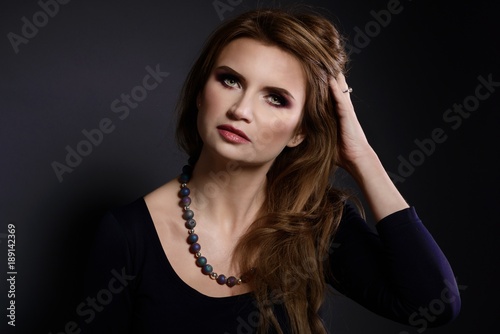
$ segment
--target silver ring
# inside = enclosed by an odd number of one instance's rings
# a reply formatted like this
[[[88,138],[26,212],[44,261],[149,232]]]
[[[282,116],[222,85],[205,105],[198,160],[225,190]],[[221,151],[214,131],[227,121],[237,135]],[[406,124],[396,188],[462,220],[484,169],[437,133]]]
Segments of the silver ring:
[[[354,90],[350,87],[347,87],[349,88],[344,91],[341,92],[343,93],[350,93]]]

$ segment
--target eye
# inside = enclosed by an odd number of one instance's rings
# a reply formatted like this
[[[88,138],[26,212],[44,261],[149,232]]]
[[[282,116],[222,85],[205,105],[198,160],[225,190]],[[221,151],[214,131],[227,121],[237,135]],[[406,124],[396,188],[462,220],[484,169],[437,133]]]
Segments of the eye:
[[[288,105],[288,101],[283,97],[279,95],[275,94],[270,94],[267,98],[268,101],[271,105],[279,107],[284,107]]]
[[[218,78],[221,83],[225,86],[229,88],[240,88],[240,85],[238,79],[233,76],[227,75],[220,75]]]
[[[226,78],[225,80],[224,78],[224,83],[228,86],[232,87],[236,87],[238,86],[238,82],[235,79],[231,78]]]

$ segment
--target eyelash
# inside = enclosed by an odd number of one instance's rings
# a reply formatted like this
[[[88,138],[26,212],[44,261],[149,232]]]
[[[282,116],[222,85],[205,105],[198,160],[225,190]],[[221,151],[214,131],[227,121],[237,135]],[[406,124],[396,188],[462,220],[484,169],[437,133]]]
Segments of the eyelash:
[[[280,108],[285,107],[288,105],[288,100],[282,96],[278,94],[270,94],[268,97],[268,101],[270,97],[271,98],[276,98],[274,99],[278,100],[278,104],[274,103],[270,101],[268,102],[272,104],[272,105]]]
[[[238,80],[236,77],[229,75],[220,75],[219,78],[219,80],[225,87],[230,88],[234,88],[235,86],[228,84],[227,81],[231,81],[229,80],[236,82],[234,83],[239,85]]]
[[[288,106],[288,101],[286,98],[279,94],[271,93],[266,98],[269,104],[273,106],[278,108],[282,108]],[[217,76],[218,81],[226,88],[230,89],[234,89],[236,84],[237,85],[240,86],[238,79],[234,76],[227,74],[221,74]],[[228,84],[228,81],[233,81],[234,83],[235,85],[233,85]],[[273,103],[271,100],[277,100],[277,103]]]

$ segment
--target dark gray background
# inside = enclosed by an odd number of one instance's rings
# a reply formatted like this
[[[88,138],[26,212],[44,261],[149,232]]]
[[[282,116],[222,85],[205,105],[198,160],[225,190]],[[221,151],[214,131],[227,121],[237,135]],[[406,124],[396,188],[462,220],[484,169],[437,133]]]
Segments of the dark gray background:
[[[81,282],[83,260],[98,218],[106,209],[129,202],[147,193],[176,176],[185,160],[173,140],[175,116],[173,111],[181,85],[206,37],[221,21],[212,1],[71,1],[60,8],[27,44],[21,44],[16,54],[6,35],[12,32],[20,35],[24,16],[33,22],[33,15],[42,9],[36,1],[13,1],[2,4],[0,18],[0,125],[0,301],[0,331],[20,333],[63,333],[66,322],[78,319],[74,309],[82,301],[78,293]],[[462,289],[462,313],[455,322],[443,328],[424,330],[429,333],[489,333],[497,329],[499,289],[497,267],[499,262],[498,221],[498,131],[500,86],[454,130],[443,118],[446,110],[474,95],[479,76],[500,82],[498,43],[498,11],[493,1],[455,2],[401,1],[402,10],[352,57],[348,81],[354,89],[352,96],[360,120],[370,141],[388,170],[397,174],[400,156],[407,159],[417,147],[414,141],[429,138],[434,128],[442,128],[447,137],[398,187],[409,202],[416,207],[420,216],[451,262]],[[342,297],[334,299],[333,333],[420,333],[415,330],[378,317]],[[374,19],[370,12],[386,9],[389,1],[318,1],[303,2],[323,9],[335,21],[353,46],[361,46],[356,39],[357,31]],[[103,118],[109,118],[115,127],[71,173],[65,173],[60,183],[51,165],[55,161],[64,163],[67,144],[73,148],[84,138],[82,131],[96,128]],[[156,67],[171,74],[122,120],[110,108],[112,101],[141,84],[147,66]],[[17,304],[16,329],[7,326],[6,237],[8,223],[16,224]],[[221,0],[233,9],[223,13],[223,19],[250,9],[275,4],[279,2]],[[280,1],[284,6],[292,1]]]

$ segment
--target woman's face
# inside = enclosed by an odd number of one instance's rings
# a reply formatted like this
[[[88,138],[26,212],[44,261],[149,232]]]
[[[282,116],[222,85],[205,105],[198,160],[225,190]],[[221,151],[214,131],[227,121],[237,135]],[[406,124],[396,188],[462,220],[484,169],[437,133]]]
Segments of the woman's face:
[[[296,131],[305,103],[306,81],[305,74],[299,61],[290,54],[275,46],[269,46],[248,38],[241,38],[233,41],[224,48],[217,59],[203,90],[198,97],[198,130],[204,143],[203,150],[208,150],[223,158],[249,164],[271,164],[285,146],[296,147],[302,140],[304,136]]]

